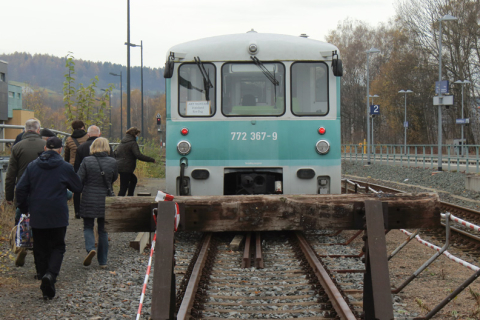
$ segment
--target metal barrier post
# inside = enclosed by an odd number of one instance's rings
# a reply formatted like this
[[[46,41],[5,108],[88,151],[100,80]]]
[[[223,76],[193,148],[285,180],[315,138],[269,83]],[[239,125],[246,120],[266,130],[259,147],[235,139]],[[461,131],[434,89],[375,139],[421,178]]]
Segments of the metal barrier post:
[[[175,285],[174,262],[174,232],[175,202],[166,201],[158,203],[157,228],[155,263],[152,294],[151,316],[152,320],[159,320],[174,319],[175,305]]]
[[[389,255],[387,259],[388,261],[392,258],[408,244],[411,240],[415,238],[415,237],[419,232],[419,230],[416,230],[409,238],[398,247]]]
[[[390,283],[387,256],[386,255],[386,243],[384,217],[384,212],[388,212],[388,206],[377,200],[365,200],[365,206],[366,230],[364,238],[365,242],[365,264],[364,287],[363,303],[365,320],[384,319],[394,319],[392,297],[390,293]]]
[[[444,253],[443,252],[447,250],[450,245],[450,213],[446,213],[446,224],[445,222],[446,228],[446,241],[444,246],[433,256],[426,262],[417,270],[401,285],[396,289],[391,291],[391,292],[396,294],[400,292],[412,281],[423,271],[440,256]]]

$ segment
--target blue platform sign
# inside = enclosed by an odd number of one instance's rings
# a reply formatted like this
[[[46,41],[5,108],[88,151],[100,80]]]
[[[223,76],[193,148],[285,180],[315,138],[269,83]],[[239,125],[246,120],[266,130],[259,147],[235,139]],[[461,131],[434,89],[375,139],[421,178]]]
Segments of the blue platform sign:
[[[370,115],[379,115],[380,113],[380,105],[370,105]]]
[[[407,128],[408,128],[408,121],[405,121],[404,123],[404,127]]]
[[[436,81],[435,84],[435,93],[438,94],[445,94],[449,93],[449,82],[448,80],[444,80],[442,81]]]
[[[465,118],[463,119],[456,119],[456,124],[469,124],[469,118]]]

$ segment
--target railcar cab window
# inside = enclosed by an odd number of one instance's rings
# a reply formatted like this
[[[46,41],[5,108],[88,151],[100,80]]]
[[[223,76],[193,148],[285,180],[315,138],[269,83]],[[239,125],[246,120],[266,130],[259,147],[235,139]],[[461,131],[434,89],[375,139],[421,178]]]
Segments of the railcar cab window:
[[[225,63],[222,67],[222,111],[225,116],[279,116],[285,113],[285,69],[282,63],[276,63],[260,62],[260,66],[253,63]]]
[[[299,116],[322,116],[327,114],[329,110],[328,87],[328,66],[323,62],[297,62],[292,65],[291,70],[292,76],[291,85],[292,89],[291,98],[292,113]]]
[[[214,115],[216,110],[215,97],[215,90],[216,86],[215,75],[215,65],[208,63],[202,63],[200,66],[204,68],[204,74],[200,69],[198,64],[185,63],[180,66],[178,71],[179,97],[179,114],[184,117],[208,117]]]

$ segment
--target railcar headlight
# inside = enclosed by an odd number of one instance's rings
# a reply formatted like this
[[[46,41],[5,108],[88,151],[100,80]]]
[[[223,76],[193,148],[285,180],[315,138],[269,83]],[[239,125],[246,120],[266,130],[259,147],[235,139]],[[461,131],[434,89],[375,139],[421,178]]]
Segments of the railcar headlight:
[[[177,145],[177,151],[182,155],[186,155],[190,153],[191,149],[191,145],[188,141],[182,140]]]
[[[321,154],[325,154],[329,152],[330,146],[330,144],[325,140],[319,140],[316,144],[316,149],[317,153]]]

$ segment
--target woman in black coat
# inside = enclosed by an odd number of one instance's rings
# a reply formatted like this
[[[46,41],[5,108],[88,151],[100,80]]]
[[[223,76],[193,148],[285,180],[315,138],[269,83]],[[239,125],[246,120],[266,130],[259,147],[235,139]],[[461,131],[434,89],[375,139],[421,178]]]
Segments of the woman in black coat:
[[[96,253],[95,246],[95,239],[93,230],[95,217],[97,219],[98,231],[98,261],[101,268],[106,268],[108,251],[108,235],[104,228],[105,220],[105,197],[112,195],[112,185],[118,176],[118,171],[115,159],[109,156],[110,148],[108,140],[104,138],[96,138],[90,147],[90,152],[91,156],[84,158],[80,166],[78,173],[84,185],[80,205],[80,215],[84,221],[84,233],[86,250],[88,254],[84,261],[85,266],[90,265],[92,260]]]
[[[133,196],[137,182],[137,178],[133,172],[135,171],[137,159],[142,161],[155,163],[155,159],[142,154],[139,149],[137,138],[141,131],[134,127],[126,130],[126,134],[117,148],[115,152],[120,178],[120,190],[117,196],[125,196],[128,188],[128,196]]]

